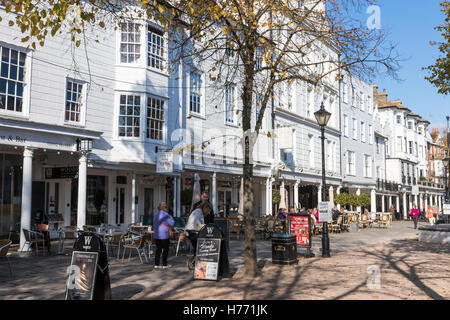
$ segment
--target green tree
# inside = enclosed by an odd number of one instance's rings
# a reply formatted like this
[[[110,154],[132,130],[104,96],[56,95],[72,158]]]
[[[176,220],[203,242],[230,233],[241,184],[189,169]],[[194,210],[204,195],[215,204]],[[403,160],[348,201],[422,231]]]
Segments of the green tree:
[[[371,200],[369,196],[365,194],[362,194],[358,196],[358,201],[359,205],[357,206],[366,207],[370,206],[371,202]]]
[[[281,194],[279,190],[275,189],[273,189],[272,192],[272,200],[273,204],[279,204],[281,200]]]
[[[434,29],[440,31],[443,38],[443,42],[438,42],[430,41],[430,45],[439,45],[439,50],[442,55],[436,60],[434,64],[425,68],[424,69],[429,71],[429,75],[424,78],[438,88],[438,93],[447,95],[450,91],[450,0],[445,0],[441,2],[441,10],[445,16],[445,22]]]
[[[347,193],[342,193],[338,194],[335,194],[334,200],[336,204],[338,204],[342,206],[346,206],[349,205],[349,194]]]

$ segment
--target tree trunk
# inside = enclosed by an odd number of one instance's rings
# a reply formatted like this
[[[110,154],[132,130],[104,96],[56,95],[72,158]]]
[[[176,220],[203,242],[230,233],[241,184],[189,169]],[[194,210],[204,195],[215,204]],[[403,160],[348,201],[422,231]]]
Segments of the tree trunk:
[[[255,227],[255,221],[253,213],[254,204],[253,183],[253,164],[252,157],[253,147],[255,140],[251,131],[252,100],[254,80],[254,65],[253,61],[254,51],[254,46],[249,46],[246,56],[245,70],[242,99],[243,103],[242,125],[243,131],[243,150],[244,158],[243,173],[244,191],[243,196],[244,206],[244,256],[245,268],[244,272],[246,277],[254,277],[258,275],[256,246]]]

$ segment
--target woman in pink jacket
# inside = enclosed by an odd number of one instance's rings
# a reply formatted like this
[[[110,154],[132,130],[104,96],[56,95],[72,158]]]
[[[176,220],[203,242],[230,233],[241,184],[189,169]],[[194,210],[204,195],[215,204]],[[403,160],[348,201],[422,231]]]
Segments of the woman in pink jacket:
[[[411,215],[414,222],[414,229],[417,229],[417,225],[419,216],[419,211],[414,203],[412,210],[411,208]]]

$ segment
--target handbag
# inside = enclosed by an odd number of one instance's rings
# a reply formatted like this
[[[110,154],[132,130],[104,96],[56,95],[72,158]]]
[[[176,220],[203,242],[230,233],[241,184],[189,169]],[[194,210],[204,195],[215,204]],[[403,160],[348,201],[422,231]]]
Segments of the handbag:
[[[169,238],[172,239],[173,239],[173,233],[172,229],[167,226],[160,221],[158,217],[157,219],[158,221],[160,225],[161,225],[165,227],[169,230]]]

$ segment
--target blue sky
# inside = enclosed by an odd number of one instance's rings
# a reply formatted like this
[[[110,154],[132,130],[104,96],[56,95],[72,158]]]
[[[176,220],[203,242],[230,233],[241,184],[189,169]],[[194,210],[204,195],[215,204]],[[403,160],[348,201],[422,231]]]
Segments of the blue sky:
[[[381,10],[381,20],[382,28],[388,28],[391,34],[390,39],[397,44],[397,50],[401,56],[407,60],[401,62],[401,68],[398,75],[402,82],[379,76],[376,80],[380,90],[386,89],[390,100],[400,99],[406,107],[431,122],[431,127],[437,127],[441,130],[446,127],[446,115],[450,116],[450,96],[439,95],[436,89],[424,78],[426,71],[420,69],[434,63],[439,54],[438,47],[429,45],[430,40],[439,41],[443,39],[438,31],[434,30],[434,27],[444,22],[444,15],[441,11],[440,0],[428,0],[424,1],[414,0],[377,0]]]

